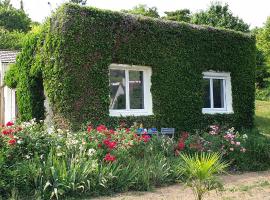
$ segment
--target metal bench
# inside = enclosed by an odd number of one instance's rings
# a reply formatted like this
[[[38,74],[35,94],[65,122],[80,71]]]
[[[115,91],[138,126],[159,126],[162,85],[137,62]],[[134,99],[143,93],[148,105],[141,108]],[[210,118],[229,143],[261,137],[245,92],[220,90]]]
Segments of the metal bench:
[[[161,128],[161,130],[160,135],[163,136],[168,136],[172,138],[174,137],[175,132],[175,128]]]

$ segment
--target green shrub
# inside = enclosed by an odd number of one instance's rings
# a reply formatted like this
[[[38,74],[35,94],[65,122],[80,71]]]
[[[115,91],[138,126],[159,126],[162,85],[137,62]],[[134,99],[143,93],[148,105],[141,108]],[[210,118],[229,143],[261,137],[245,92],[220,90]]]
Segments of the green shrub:
[[[265,170],[269,169],[270,165],[270,138],[267,136],[261,134],[256,130],[252,130],[254,131],[247,131],[248,138],[246,142],[246,150],[245,154],[236,154],[234,159],[234,163],[237,169],[243,171],[258,171]]]

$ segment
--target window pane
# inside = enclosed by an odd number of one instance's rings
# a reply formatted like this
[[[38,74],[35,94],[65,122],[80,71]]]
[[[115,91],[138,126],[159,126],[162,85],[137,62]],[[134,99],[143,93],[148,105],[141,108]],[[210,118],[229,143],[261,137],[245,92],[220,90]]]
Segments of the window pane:
[[[110,70],[110,109],[126,109],[126,96],[125,87],[126,89],[125,82],[125,71],[123,70]]]
[[[223,84],[224,80],[222,79],[213,79],[213,94],[214,104],[214,108],[224,108],[224,93]]]
[[[143,72],[141,71],[129,71],[129,88],[130,104],[130,108],[133,109],[144,109],[144,98],[143,81]]]
[[[210,79],[204,79],[203,83],[204,85],[204,108],[211,108],[210,97]]]

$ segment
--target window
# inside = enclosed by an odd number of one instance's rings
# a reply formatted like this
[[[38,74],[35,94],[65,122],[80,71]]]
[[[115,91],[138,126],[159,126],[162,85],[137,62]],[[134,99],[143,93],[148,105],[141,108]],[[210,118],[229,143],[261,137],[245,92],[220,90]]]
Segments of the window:
[[[109,73],[110,80],[110,116],[128,116],[135,115],[133,116],[146,115],[152,115],[152,98],[150,90],[151,84],[151,68],[149,67],[129,65],[117,64],[110,64],[110,75]]]
[[[216,113],[233,113],[232,105],[231,84],[230,73],[216,72],[205,72],[203,73],[204,77],[203,83],[204,91],[204,106],[202,110],[203,113],[215,114]]]

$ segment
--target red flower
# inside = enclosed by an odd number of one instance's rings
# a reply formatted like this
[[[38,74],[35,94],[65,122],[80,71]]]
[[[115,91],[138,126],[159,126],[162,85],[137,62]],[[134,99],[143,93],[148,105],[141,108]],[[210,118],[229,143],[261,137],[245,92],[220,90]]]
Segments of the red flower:
[[[91,132],[92,128],[92,126],[90,124],[87,128],[87,132]]]
[[[6,123],[6,126],[13,126],[15,124],[11,121],[10,121]]]
[[[110,142],[110,140],[109,139],[105,139],[104,141],[103,139],[103,144],[105,144],[107,146]]]
[[[129,128],[126,128],[126,131],[127,133],[131,131],[130,130]]]
[[[113,141],[115,142],[111,142],[109,139],[105,139],[104,141],[103,139],[103,144],[105,144],[107,148],[112,149],[116,148],[117,142]]]
[[[4,135],[8,135],[12,133],[14,131],[11,129],[4,129],[6,130],[2,130],[2,134]]]
[[[116,161],[116,157],[112,155],[109,153],[107,153],[104,158],[104,160],[108,162],[112,162]]]
[[[114,130],[110,129],[109,132],[110,134],[114,134],[116,132]]]
[[[143,133],[142,138],[145,143],[149,141],[151,137],[148,135],[144,134]]]
[[[117,142],[110,142],[107,146],[109,149],[113,149],[116,148]]]
[[[7,142],[9,143],[7,144],[12,145],[16,144],[16,140],[14,139],[12,139]]]
[[[107,130],[106,126],[104,125],[100,125],[95,129],[99,132],[102,132]]]
[[[98,148],[102,148],[102,144],[99,143],[98,146]]]
[[[177,146],[177,149],[181,151],[182,150],[185,148],[185,144],[183,139],[180,139]]]

